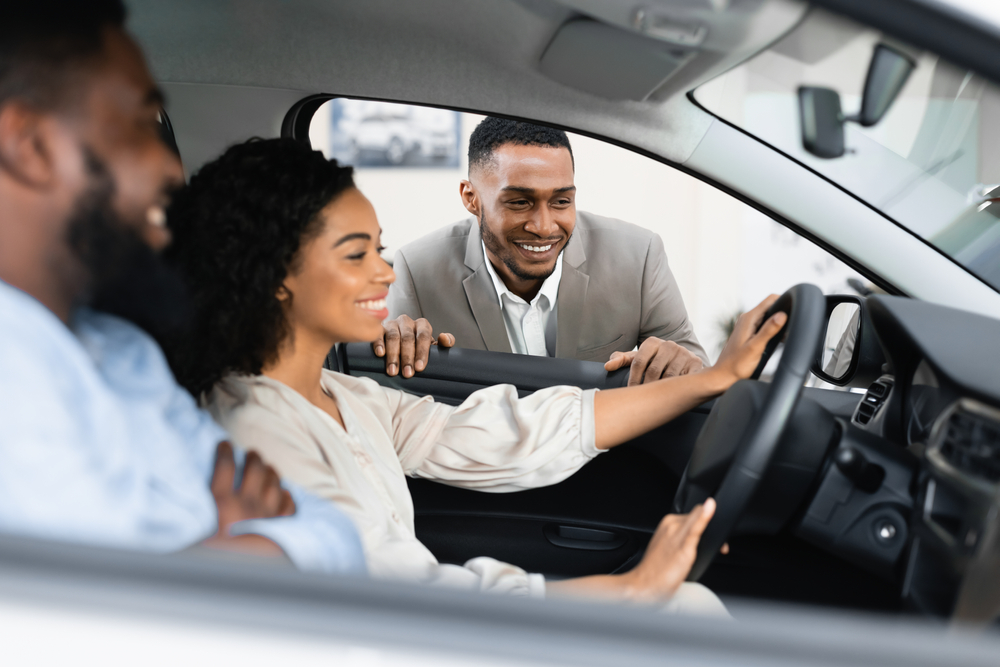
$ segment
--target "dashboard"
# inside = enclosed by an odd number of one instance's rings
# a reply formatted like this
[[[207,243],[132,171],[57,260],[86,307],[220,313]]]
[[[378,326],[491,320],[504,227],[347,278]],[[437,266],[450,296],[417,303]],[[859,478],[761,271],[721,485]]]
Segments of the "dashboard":
[[[797,529],[798,534],[870,570],[899,581],[905,606],[916,612],[977,622],[990,621],[1000,609],[1000,397],[1000,321],[933,304],[896,297],[876,296],[867,299],[864,311],[869,320],[869,335],[875,334],[886,357],[881,376],[870,385],[847,424],[842,422],[840,440]]]

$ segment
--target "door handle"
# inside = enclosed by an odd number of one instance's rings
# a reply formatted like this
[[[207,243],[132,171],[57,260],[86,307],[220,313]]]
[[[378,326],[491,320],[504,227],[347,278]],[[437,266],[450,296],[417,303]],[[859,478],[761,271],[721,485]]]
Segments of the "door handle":
[[[622,533],[598,529],[555,524],[547,524],[543,530],[545,536],[551,544],[559,547],[585,550],[604,551],[617,549],[626,543],[629,535]]]

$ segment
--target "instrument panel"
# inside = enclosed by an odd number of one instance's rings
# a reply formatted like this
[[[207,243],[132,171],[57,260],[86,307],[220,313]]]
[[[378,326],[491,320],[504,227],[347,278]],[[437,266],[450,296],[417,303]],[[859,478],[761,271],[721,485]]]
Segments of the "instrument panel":
[[[912,462],[908,487],[909,503],[893,505],[906,521],[907,543],[892,567],[906,606],[918,612],[972,622],[991,622],[1000,612],[1000,356],[994,351],[1000,336],[1000,321],[932,304],[893,297],[871,297],[864,304],[887,360],[882,376],[872,383],[856,408],[849,426],[875,439],[871,443],[852,435],[862,459],[886,468],[888,482],[889,467],[877,461],[878,446],[892,446]],[[864,493],[859,464],[841,468],[852,480],[855,494]],[[873,497],[885,493],[884,484],[867,492]],[[902,486],[894,484],[895,497],[901,497]],[[888,506],[893,499],[887,496],[883,502]]]

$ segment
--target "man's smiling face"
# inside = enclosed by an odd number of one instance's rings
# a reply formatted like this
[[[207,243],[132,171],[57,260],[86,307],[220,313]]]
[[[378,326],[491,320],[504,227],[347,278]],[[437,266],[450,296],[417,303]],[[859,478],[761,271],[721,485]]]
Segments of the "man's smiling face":
[[[100,293],[116,296],[114,281],[136,295],[135,302],[153,301],[125,271],[142,271],[151,266],[157,252],[169,243],[164,211],[170,192],[184,182],[180,161],[160,138],[159,112],[162,100],[138,47],[116,22],[110,9],[105,25],[82,25],[77,33],[55,20],[52,35],[26,38],[10,71],[2,72],[4,79],[15,83],[0,102],[0,277],[33,296],[68,323],[73,307],[83,303],[97,304]],[[22,70],[32,75],[17,79]]]
[[[555,269],[557,259],[572,235],[576,219],[574,172],[572,157],[567,149],[558,147],[505,144],[496,149],[488,163],[474,167],[468,181],[463,181],[461,191],[465,205],[478,219],[488,258],[511,291],[522,296],[534,296],[541,284]]]

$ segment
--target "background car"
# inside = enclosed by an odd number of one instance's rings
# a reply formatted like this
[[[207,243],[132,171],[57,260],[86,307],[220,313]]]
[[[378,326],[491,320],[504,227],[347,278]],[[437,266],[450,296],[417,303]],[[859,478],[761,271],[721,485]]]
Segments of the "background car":
[[[367,100],[337,98],[331,100],[315,111],[310,126],[310,135],[317,146],[322,146],[328,156],[360,167],[457,167],[459,162],[457,114],[451,111]]]

